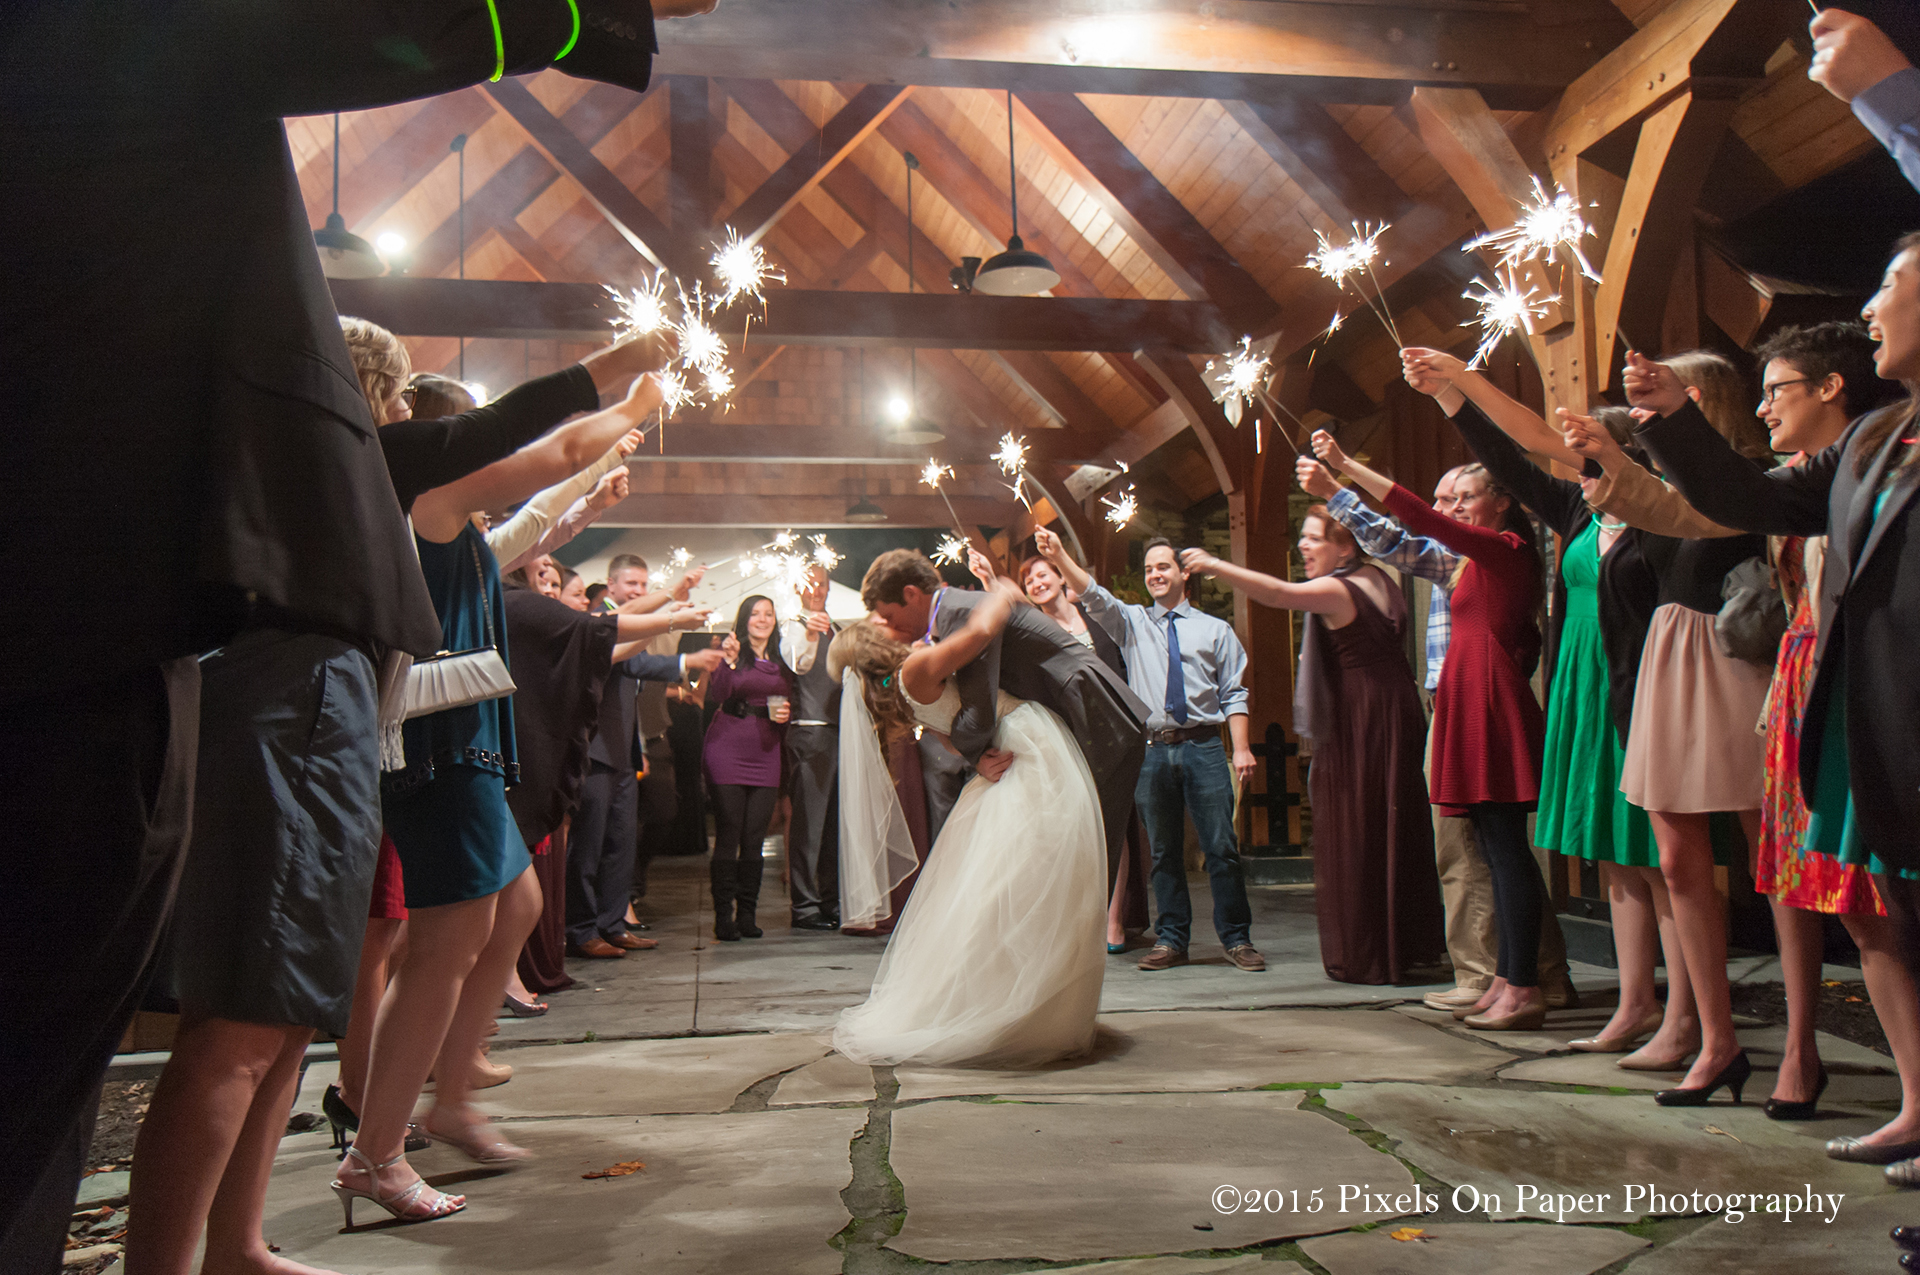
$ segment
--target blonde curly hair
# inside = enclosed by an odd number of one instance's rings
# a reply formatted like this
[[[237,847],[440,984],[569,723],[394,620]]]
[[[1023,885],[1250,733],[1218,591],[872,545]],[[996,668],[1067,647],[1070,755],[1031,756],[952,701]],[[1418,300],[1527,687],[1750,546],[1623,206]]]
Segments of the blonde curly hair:
[[[385,419],[385,406],[400,390],[412,373],[410,359],[404,346],[393,333],[373,322],[343,315],[339,320],[362,389],[377,424]]]
[[[899,674],[911,648],[887,635],[868,620],[862,619],[843,630],[833,639],[828,652],[828,672],[838,680],[846,668],[852,668],[861,678],[864,698],[884,746],[912,732],[917,722],[902,689]]]

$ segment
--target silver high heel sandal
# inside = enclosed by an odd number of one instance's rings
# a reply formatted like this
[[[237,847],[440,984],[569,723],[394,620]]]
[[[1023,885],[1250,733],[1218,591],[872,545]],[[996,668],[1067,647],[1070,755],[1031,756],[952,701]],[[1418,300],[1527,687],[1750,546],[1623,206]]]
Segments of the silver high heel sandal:
[[[366,1199],[381,1207],[398,1221],[410,1223],[438,1219],[466,1208],[466,1196],[433,1192],[433,1197],[420,1208],[422,1193],[431,1189],[423,1178],[418,1178],[407,1187],[391,1195],[381,1195],[377,1173],[403,1160],[404,1153],[382,1164],[375,1164],[355,1146],[349,1146],[345,1155],[358,1161],[368,1174],[367,1189],[351,1188],[336,1178],[331,1184],[331,1189],[342,1203],[346,1229],[353,1229],[352,1212],[354,1199]]]

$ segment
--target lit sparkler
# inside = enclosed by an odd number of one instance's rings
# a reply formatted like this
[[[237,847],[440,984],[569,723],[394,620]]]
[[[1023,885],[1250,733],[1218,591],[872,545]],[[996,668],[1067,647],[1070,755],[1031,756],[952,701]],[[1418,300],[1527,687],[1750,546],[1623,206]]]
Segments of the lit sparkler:
[[[1104,518],[1115,528],[1126,527],[1138,513],[1138,502],[1133,490],[1130,486],[1116,497],[1102,497],[1100,502],[1108,508]]]
[[[963,538],[953,535],[943,535],[931,557],[933,562],[945,565],[959,565],[965,561],[970,545]]]
[[[608,286],[607,291],[615,300],[617,312],[612,326],[617,340],[658,332],[671,326],[665,294],[667,276],[663,271],[655,274],[647,285],[624,290]]]
[[[710,402],[721,402],[728,399],[734,388],[733,373],[723,362],[702,371],[702,387],[705,395]],[[727,407],[729,411],[732,405],[728,403]]]
[[[721,290],[716,304],[727,308],[742,297],[751,297],[757,304],[765,305],[764,288],[768,282],[786,283],[786,276],[775,267],[758,244],[741,240],[733,229],[729,228],[727,242],[717,246],[711,263]]]
[[[1379,318],[1397,346],[1405,347],[1385,303],[1384,294],[1374,273],[1374,264],[1379,256],[1379,239],[1391,226],[1387,223],[1365,225],[1354,221],[1352,225],[1353,237],[1344,244],[1335,244],[1320,229],[1314,228],[1317,246],[1309,256],[1306,264],[1342,290],[1350,288]],[[1375,297],[1370,299],[1357,278],[1363,274],[1373,283]]]
[[[683,374],[677,370],[665,369],[657,374],[663,398],[660,413],[662,420],[670,418],[681,408],[693,401],[694,395]]]
[[[707,321],[696,301],[676,327],[680,340],[680,357],[683,365],[707,372],[724,365],[727,353],[724,341]]]
[[[828,572],[834,569],[843,559],[843,555],[832,549],[823,535],[817,535],[811,538],[813,546],[809,554],[810,563]]]
[[[1027,460],[1027,444],[1010,431],[1003,436],[998,449],[992,457],[1003,473],[1012,476],[1018,476],[1024,473]]]
[[[965,537],[959,517],[942,485],[942,480],[953,475],[954,469],[930,458],[923,467],[920,480],[922,484],[932,487],[942,498],[948,509],[956,531],[961,533],[961,539],[964,543]]]
[[[676,547],[671,550],[668,558],[670,569],[676,572],[682,571],[690,565],[693,556],[689,550],[683,547]]]
[[[1208,363],[1205,370],[1215,376],[1215,401],[1224,404],[1235,400],[1243,407],[1250,406],[1272,372],[1268,354],[1255,354],[1249,335],[1243,337],[1236,350]]]
[[[1479,368],[1503,339],[1529,327],[1533,320],[1545,318],[1548,302],[1559,298],[1541,299],[1534,288],[1528,287],[1523,291],[1515,278],[1510,274],[1503,280],[1497,276],[1493,286],[1475,279],[1479,292],[1469,291],[1462,294],[1479,308],[1477,321],[1481,329],[1481,343],[1467,365],[1470,370]]]
[[[1543,258],[1557,264],[1559,251],[1566,250],[1578,265],[1583,275],[1598,285],[1602,278],[1585,256],[1580,242],[1594,233],[1582,216],[1582,207],[1570,193],[1557,186],[1551,197],[1539,178],[1534,178],[1534,200],[1522,206],[1517,222],[1506,229],[1482,235],[1466,243],[1463,250],[1472,252],[1484,247],[1498,249],[1500,266],[1511,269],[1521,262]]]

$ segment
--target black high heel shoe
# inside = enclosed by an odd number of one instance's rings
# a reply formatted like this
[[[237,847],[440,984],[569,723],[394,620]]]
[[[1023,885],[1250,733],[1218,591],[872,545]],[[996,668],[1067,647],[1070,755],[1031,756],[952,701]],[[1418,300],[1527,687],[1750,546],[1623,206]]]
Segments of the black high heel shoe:
[[[1664,1107],[1706,1106],[1713,1093],[1723,1086],[1729,1089],[1736,1105],[1741,1103],[1742,1090],[1752,1071],[1751,1063],[1743,1048],[1737,1055],[1702,1087],[1682,1087],[1656,1092],[1654,1096],[1656,1103]]]
[[[332,1148],[339,1152],[338,1158],[344,1160],[351,1142],[345,1134],[357,1133],[358,1115],[346,1104],[340,1086],[331,1083],[323,1093],[322,1110],[332,1129],[333,1135]],[[432,1145],[431,1139],[418,1131],[417,1126],[409,1123],[403,1146],[405,1154],[421,1152]]]
[[[1815,1118],[1819,1100],[1828,1086],[1829,1077],[1822,1062],[1819,1067],[1815,1094],[1811,1099],[1804,1101],[1784,1101],[1770,1097],[1763,1107],[1767,1118],[1780,1121],[1803,1121]]]

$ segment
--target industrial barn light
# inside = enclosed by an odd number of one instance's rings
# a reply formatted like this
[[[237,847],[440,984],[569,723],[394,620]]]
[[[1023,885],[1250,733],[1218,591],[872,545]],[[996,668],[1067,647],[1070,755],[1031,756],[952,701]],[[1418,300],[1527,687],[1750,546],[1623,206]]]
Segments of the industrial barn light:
[[[1012,213],[1012,231],[1005,251],[985,260],[972,275],[965,290],[1000,296],[1032,296],[1044,293],[1060,283],[1062,278],[1045,257],[1026,248],[1018,232],[1017,177],[1014,148],[1013,93],[1008,90],[1008,113],[1010,193]],[[960,287],[960,278],[955,278],[955,285]]]
[[[380,276],[385,270],[384,263],[371,245],[363,238],[348,231],[339,209],[340,173],[340,116],[334,113],[333,171],[333,208],[323,228],[313,233],[325,277],[331,278],[356,279]]]

